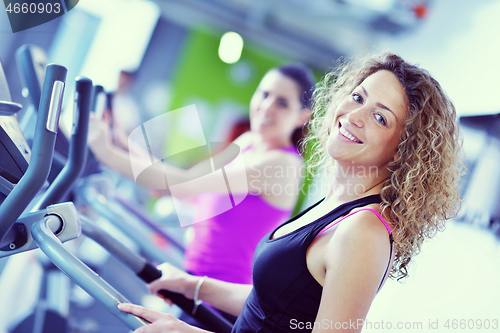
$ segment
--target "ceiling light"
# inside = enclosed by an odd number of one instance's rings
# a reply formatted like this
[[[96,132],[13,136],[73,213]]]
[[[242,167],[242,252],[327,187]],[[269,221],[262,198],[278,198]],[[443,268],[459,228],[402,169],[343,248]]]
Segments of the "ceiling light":
[[[221,38],[218,52],[220,59],[226,63],[231,64],[236,63],[240,59],[243,47],[243,40],[241,36],[235,32],[226,32]]]

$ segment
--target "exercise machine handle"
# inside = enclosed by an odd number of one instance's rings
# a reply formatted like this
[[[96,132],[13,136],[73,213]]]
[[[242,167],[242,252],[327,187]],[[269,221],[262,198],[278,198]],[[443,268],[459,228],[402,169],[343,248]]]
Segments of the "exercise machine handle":
[[[73,121],[73,126],[71,134],[68,160],[62,170],[42,197],[33,210],[43,209],[48,206],[62,201],[71,190],[74,184],[83,171],[85,167],[87,155],[87,141],[89,121],[92,97],[93,89],[93,85],[90,79],[84,77],[76,78],[76,86],[74,98]]]
[[[46,73],[43,86],[39,109],[39,113],[31,155],[31,160],[26,172],[12,191],[6,198],[0,207],[0,241],[33,199],[44,184],[50,171],[56,136],[67,71],[65,67],[53,64],[49,64],[46,69]]]
[[[140,278],[147,283],[152,282],[162,276],[162,272],[122,244],[112,236],[91,222],[87,217],[80,215],[82,233],[91,238],[102,246],[116,258],[126,265]],[[159,291],[164,297],[168,298],[185,312],[194,318],[209,329],[219,333],[230,333],[232,329],[232,324],[205,304],[200,304],[193,316],[192,313],[194,306],[194,301],[188,299],[181,294],[163,290]]]
[[[130,329],[134,330],[142,326],[147,325],[145,321],[133,315],[125,313],[118,309],[118,304],[131,302],[105,281],[64,247],[58,238],[54,235],[49,226],[51,219],[58,219],[54,216],[48,216],[33,225],[31,231],[33,238],[39,247],[55,265],[91,296],[102,304],[109,310]]]

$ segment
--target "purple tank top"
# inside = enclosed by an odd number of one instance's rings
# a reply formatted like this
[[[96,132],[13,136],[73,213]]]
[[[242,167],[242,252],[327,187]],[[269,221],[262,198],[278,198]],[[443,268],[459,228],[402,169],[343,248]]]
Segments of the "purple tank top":
[[[186,249],[183,266],[185,270],[195,275],[201,276],[205,275],[214,278],[229,282],[248,284],[252,284],[252,264],[254,251],[261,238],[273,230],[290,216],[291,209],[284,210],[273,206],[257,195],[248,194],[237,206],[216,216],[193,225],[194,236]],[[197,197],[196,210],[206,212],[212,211],[216,212],[221,211],[218,207],[226,204],[227,194],[204,194]],[[298,153],[295,147],[280,148],[286,152]]]

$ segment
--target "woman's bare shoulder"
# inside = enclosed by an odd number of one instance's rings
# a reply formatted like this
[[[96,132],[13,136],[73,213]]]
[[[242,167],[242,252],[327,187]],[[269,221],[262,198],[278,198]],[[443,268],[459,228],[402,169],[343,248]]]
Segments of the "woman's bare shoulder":
[[[331,241],[337,243],[349,244],[351,246],[360,247],[364,248],[369,252],[377,248],[386,248],[388,245],[389,237],[389,233],[386,227],[382,221],[374,212],[367,210],[358,210],[359,211],[354,210],[356,213],[349,216],[339,223],[338,227]]]

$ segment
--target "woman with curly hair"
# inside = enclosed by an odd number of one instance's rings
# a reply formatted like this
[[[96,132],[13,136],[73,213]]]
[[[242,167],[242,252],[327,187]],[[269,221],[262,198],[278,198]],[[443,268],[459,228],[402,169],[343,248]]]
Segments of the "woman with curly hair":
[[[164,277],[148,286],[153,294],[164,288],[181,293],[191,299],[202,299],[223,310],[239,316],[233,332],[282,332],[334,330],[345,332],[360,332],[373,299],[388,277],[405,278],[411,258],[418,253],[423,241],[444,227],[444,222],[455,215],[459,206],[458,182],[462,165],[458,127],[454,106],[436,80],[426,71],[388,52],[357,61],[346,62],[327,75],[316,91],[308,141],[316,148],[309,167],[319,170],[331,180],[326,197],[279,227],[262,239],[254,255],[253,286],[226,283],[212,279],[191,276],[164,265]],[[135,332],[167,332],[171,330],[189,332],[198,330],[170,316],[130,304],[121,304],[119,309],[139,316],[153,323]]]

